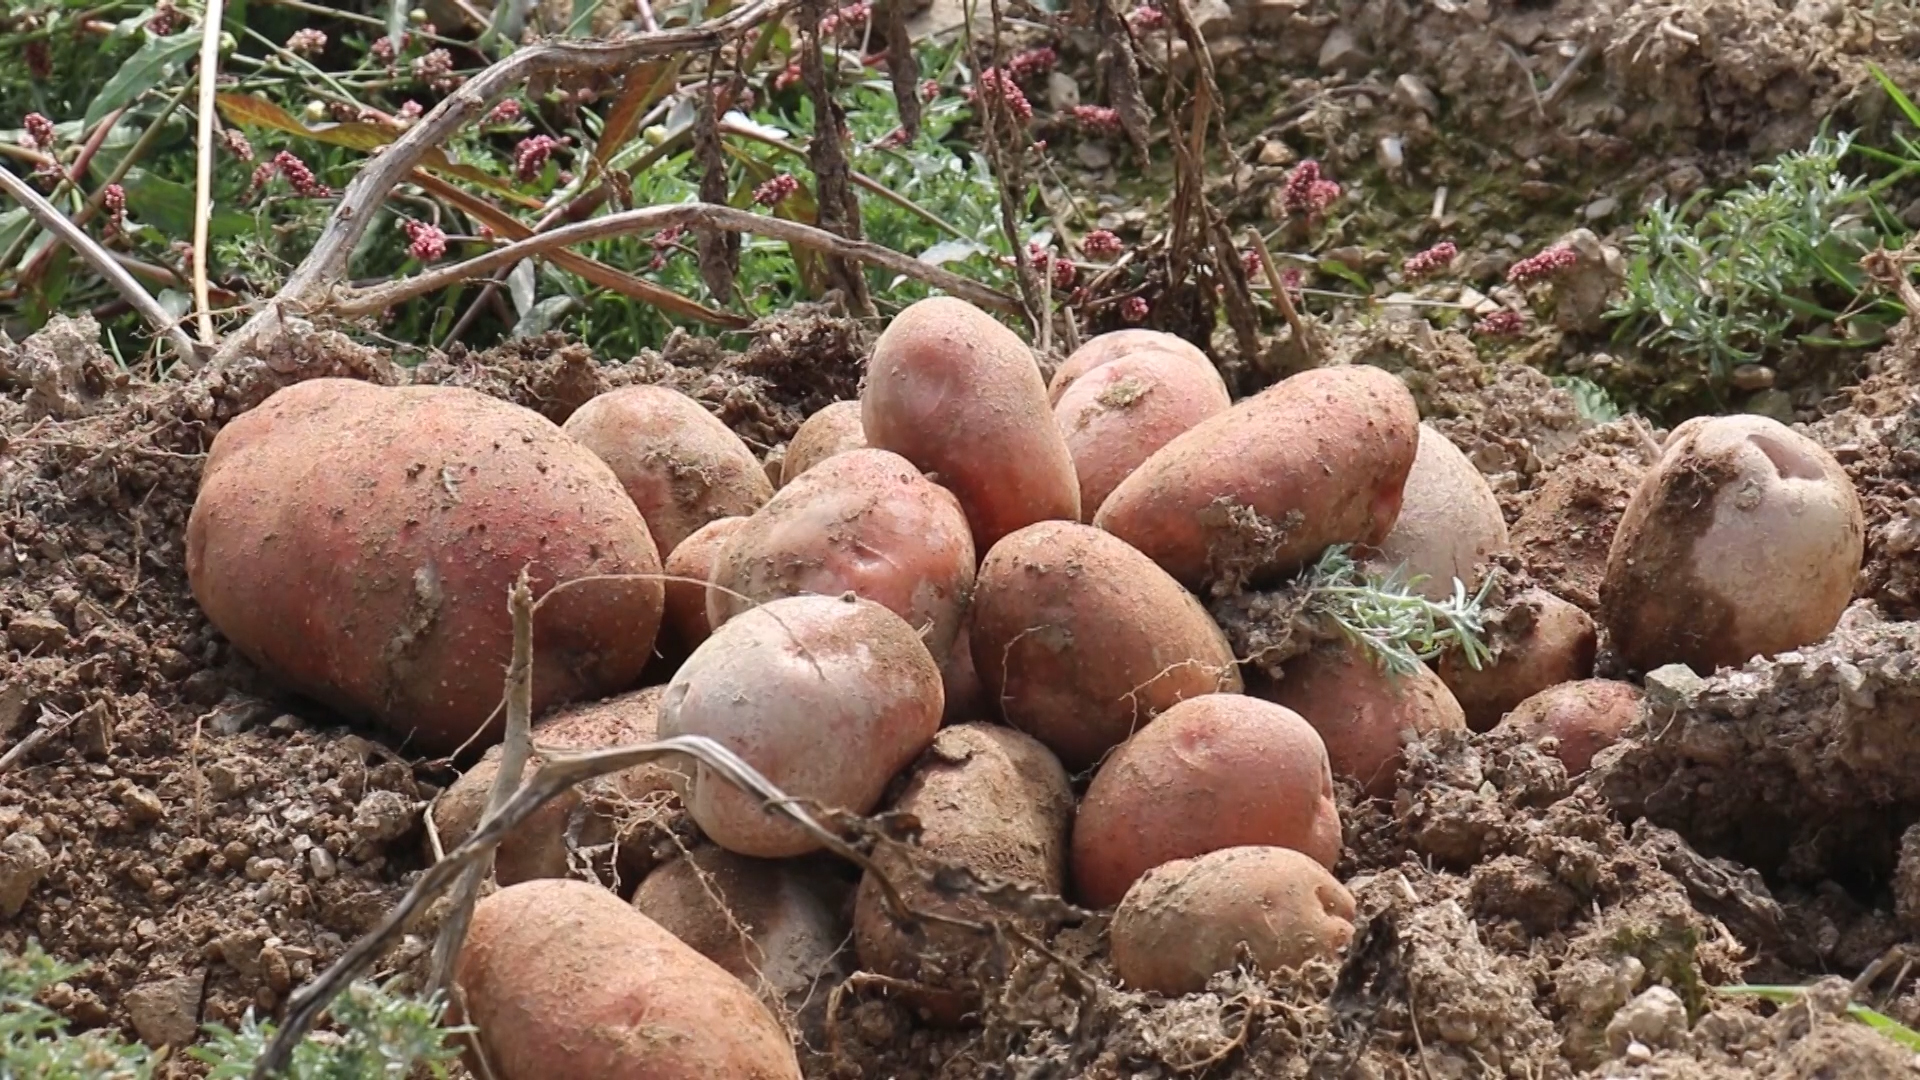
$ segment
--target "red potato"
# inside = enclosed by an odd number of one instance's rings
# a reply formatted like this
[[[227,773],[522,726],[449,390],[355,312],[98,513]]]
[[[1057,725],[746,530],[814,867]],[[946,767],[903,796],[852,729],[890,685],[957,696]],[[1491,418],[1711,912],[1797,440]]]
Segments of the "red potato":
[[[644,385],[619,388],[591,399],[568,418],[563,430],[608,463],[645,519],[661,552],[671,552],[701,526],[721,517],[750,515],[770,498],[774,489],[758,459],[733,431],[694,399],[665,387]]]
[[[674,641],[687,651],[695,648],[710,635],[712,627],[708,617],[708,583],[725,544],[749,520],[745,517],[725,517],[709,522],[682,541],[665,559],[664,573],[671,579],[664,583],[664,620],[666,629]]]
[[[391,388],[329,377],[289,386],[226,426],[213,442],[187,529],[186,568],[195,598],[212,623],[248,658],[282,684],[349,714],[382,722],[421,754],[448,754],[472,738],[478,747],[499,740],[501,721],[480,730],[499,703],[512,634],[505,597],[524,566],[536,598],[570,579],[603,575],[655,575],[655,579],[599,579],[552,596],[535,618],[533,688],[535,710],[627,689],[646,666],[661,619],[660,560],[646,524],[606,465],[539,414],[470,390],[428,386]]]
[[[456,966],[449,1020],[474,1025],[491,1072],[472,1071],[502,1080],[546,1080],[558,1077],[680,1080],[799,1080],[802,1074],[784,1028],[743,983],[603,888],[575,880],[538,880],[507,887],[478,902]]]
[[[1520,593],[1512,602],[1502,623],[1492,628],[1496,656],[1477,670],[1468,665],[1459,650],[1450,650],[1432,666],[1462,707],[1469,727],[1479,733],[1490,729],[1525,699],[1552,686],[1591,677],[1597,653],[1597,631],[1591,618],[1583,610],[1537,587]]]
[[[1236,968],[1243,950],[1258,969],[1270,973],[1299,968],[1314,960],[1333,960],[1353,940],[1356,905],[1350,893],[1326,868],[1297,851],[1281,847],[1234,847],[1160,865],[1134,884],[1116,910],[1110,930],[1113,964],[1125,985],[1169,996],[1202,992],[1213,975]]]
[[[1210,365],[1204,372],[1187,360],[1165,352],[1143,351],[1113,359],[1080,377],[1062,393],[1054,414],[1073,458],[1079,482],[1082,520],[1090,519],[1114,488],[1152,454],[1181,433],[1232,406],[1226,388]]]
[[[1532,739],[1554,739],[1554,755],[1561,760],[1570,776],[1587,772],[1595,755],[1615,743],[1638,719],[1643,693],[1633,684],[1603,679],[1589,679],[1553,686],[1526,699],[1502,721],[1501,727],[1522,732]]]
[[[690,657],[668,685],[660,714],[661,736],[704,735],[727,746],[788,795],[860,814],[876,807],[891,779],[926,747],[938,729],[944,705],[940,671],[913,628],[882,605],[850,597],[800,596],[773,600],[724,623]],[[758,797],[741,792],[703,764],[698,767],[688,798],[690,815],[711,840],[738,854],[767,858],[803,855],[821,847],[817,840],[783,816],[764,810]]]
[[[790,483],[799,475],[820,462],[836,454],[868,447],[861,417],[861,403],[857,401],[838,401],[823,407],[802,423],[789,442],[782,462],[780,486]]]
[[[943,723],[952,724],[988,716],[993,710],[986,697],[985,690],[973,661],[968,632],[963,626],[946,661],[941,667],[945,702]]]
[[[1343,840],[1326,748],[1312,726],[1295,712],[1255,698],[1232,694],[1210,694],[1179,703],[1116,750],[1096,774],[1082,802],[1074,824],[1071,846],[1073,880],[1078,894],[1089,905],[1106,908],[1118,902],[1141,876],[1156,866],[1226,848],[1250,845],[1292,847],[1329,868],[1337,861]]]
[[[1230,643],[1199,601],[1148,559],[1108,533],[1072,522],[1042,522],[1014,532],[995,546],[981,565],[971,616],[970,645],[987,697],[1011,725],[1037,737],[1074,770],[1085,769],[1180,701],[1218,692],[1237,693],[1243,688]]]
[[[1396,788],[1404,743],[1437,731],[1467,731],[1464,712],[1441,680],[1423,665],[1402,676],[1392,676],[1344,642],[1328,642],[1287,663],[1282,680],[1249,688],[1264,698],[1292,709],[1308,721],[1323,739],[1334,774],[1358,781],[1369,796],[1390,799]]]
[[[903,457],[885,450],[861,449],[834,455],[795,479],[731,535],[715,561],[706,598],[709,623],[716,627],[756,604],[784,596],[852,593],[885,606],[918,630],[937,663],[945,661],[960,630],[974,584],[976,560],[972,537],[959,503],[951,493],[929,481]]]
[[[1291,572],[1334,543],[1379,544],[1394,526],[1417,447],[1418,414],[1412,395],[1396,376],[1369,366],[1342,366],[1303,371],[1176,436],[1117,486],[1092,521],[1144,553],[1183,584],[1195,589],[1221,580],[1258,582]]]
[[[1481,583],[1488,558],[1510,548],[1507,526],[1498,501],[1480,470],[1443,435],[1423,422],[1419,428],[1417,456],[1405,483],[1403,501],[1393,527],[1378,547],[1373,559],[1389,568],[1404,567],[1408,580],[1419,579],[1413,590],[1439,602],[1452,597],[1457,579],[1471,592]]]
[[[1041,520],[1080,520],[1079,487],[1071,455],[1052,418],[1041,374],[1030,350],[1013,332],[976,307],[955,298],[935,297],[915,302],[896,316],[875,344],[862,393],[862,422],[869,445],[898,453],[957,496],[970,525],[977,551],[984,551],[1012,531]]]
[[[1165,332],[1136,328],[1109,332],[1087,340],[1061,364],[1048,384],[1049,404],[1057,406],[1068,389],[1083,376],[1107,363],[1126,357],[1149,353],[1170,357],[1198,371],[1209,373],[1224,395],[1226,386],[1217,369],[1205,352],[1184,339]]]

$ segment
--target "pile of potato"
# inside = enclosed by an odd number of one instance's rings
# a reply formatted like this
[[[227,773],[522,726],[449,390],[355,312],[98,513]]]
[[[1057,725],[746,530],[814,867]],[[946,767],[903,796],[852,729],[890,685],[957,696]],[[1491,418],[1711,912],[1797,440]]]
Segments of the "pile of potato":
[[[1336,777],[1366,797],[1393,798],[1404,744],[1425,734],[1512,725],[1541,739],[1577,774],[1637,719],[1635,686],[1592,678],[1599,634],[1636,670],[1676,661],[1707,669],[1815,641],[1838,621],[1861,557],[1861,508],[1842,471],[1819,447],[1775,422],[1744,416],[1683,424],[1626,512],[1611,556],[1600,620],[1539,589],[1517,595],[1494,662],[1477,668],[1452,655],[1396,678],[1346,640],[1324,641],[1273,672],[1237,657],[1201,598],[1281,584],[1336,543],[1425,577],[1435,597],[1478,582],[1508,541],[1498,504],[1472,463],[1421,418],[1398,378],[1366,365],[1311,369],[1235,404],[1206,355],[1172,336],[1136,329],[1094,338],[1046,380],[1028,345],[979,309],[939,297],[902,311],[876,342],[860,400],[821,409],[786,447],[777,489],[755,454],[693,400],[659,387],[622,388],[585,404],[564,425],[466,390],[316,380],[288,388],[221,431],[189,527],[189,575],[205,612],[243,653],[290,688],[385,727],[420,753],[476,752],[499,739],[498,703],[511,632],[505,595],[523,566],[545,596],[535,626],[536,742],[580,749],[689,733],[723,742],[791,795],[828,810],[901,812],[917,825],[920,859],[1111,911],[1112,969],[1125,986],[1167,995],[1196,991],[1244,955],[1272,970],[1336,957],[1353,935],[1354,902],[1335,875],[1343,846]],[[789,1030],[850,966],[841,943],[932,1023],[966,1023],[997,963],[995,940],[958,924],[897,921],[872,873],[858,881],[811,836],[693,761],[633,770],[552,805],[508,836],[459,965],[460,1001],[496,1076],[797,1077]],[[975,891],[935,886],[898,847],[880,846],[876,865],[915,909],[1039,930]],[[624,831],[634,805],[679,798],[705,842],[661,866]],[[435,807],[443,841],[457,843],[479,819],[498,752],[482,759]],[[598,846],[631,902],[580,878],[579,849]]]

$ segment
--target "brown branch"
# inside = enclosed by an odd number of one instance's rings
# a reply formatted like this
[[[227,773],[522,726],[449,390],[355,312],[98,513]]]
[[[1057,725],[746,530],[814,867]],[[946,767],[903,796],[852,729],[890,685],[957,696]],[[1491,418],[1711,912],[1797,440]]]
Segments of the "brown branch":
[[[212,199],[212,179],[213,137],[219,56],[224,0],[206,0],[198,72],[198,101],[194,232],[191,269],[198,333],[202,343],[210,347],[216,343],[216,332],[212,317],[208,273],[208,253]]]

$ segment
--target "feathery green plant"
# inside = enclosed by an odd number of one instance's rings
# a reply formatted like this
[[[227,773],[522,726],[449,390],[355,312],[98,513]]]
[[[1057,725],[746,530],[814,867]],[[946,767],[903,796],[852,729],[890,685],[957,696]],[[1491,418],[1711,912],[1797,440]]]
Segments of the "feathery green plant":
[[[1469,665],[1477,670],[1492,657],[1484,641],[1483,606],[1495,579],[1491,573],[1478,592],[1470,597],[1464,584],[1455,578],[1452,597],[1436,602],[1412,590],[1424,580],[1423,576],[1406,577],[1404,566],[1383,574],[1365,569],[1352,558],[1348,544],[1329,547],[1302,578],[1309,612],[1329,620],[1346,637],[1392,675],[1404,676],[1450,649],[1458,648]]]

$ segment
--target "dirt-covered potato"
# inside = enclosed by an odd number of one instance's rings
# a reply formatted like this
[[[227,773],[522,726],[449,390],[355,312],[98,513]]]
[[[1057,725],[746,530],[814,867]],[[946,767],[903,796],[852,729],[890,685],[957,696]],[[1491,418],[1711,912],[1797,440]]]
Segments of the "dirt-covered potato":
[[[1396,790],[1404,743],[1441,730],[1466,731],[1464,711],[1441,680],[1423,665],[1404,675],[1392,675],[1343,641],[1323,643],[1285,665],[1284,678],[1275,683],[1262,679],[1250,687],[1250,691],[1299,713],[1322,737],[1334,774],[1357,781],[1369,796],[1388,799]]]
[[[1223,383],[1210,365],[1204,371],[1188,360],[1167,352],[1143,351],[1110,360],[1076,380],[1060,397],[1054,413],[1073,458],[1079,482],[1082,520],[1090,520],[1112,490],[1146,459],[1172,439],[1206,419],[1230,408],[1231,402]]]
[[[1601,617],[1617,653],[1632,667],[1645,671],[1669,663],[1685,663],[1703,674],[1812,643],[1829,634],[1850,600],[1863,554],[1864,524],[1861,504],[1848,476],[1830,454],[1812,440],[1767,417],[1744,415],[1693,418],[1672,430],[1660,459],[1630,500],[1613,541],[1601,593]]]
[[[996,703],[1007,722],[1039,738],[1071,769],[1084,769],[1180,700],[1217,692],[1238,692],[1242,686],[1232,651],[1224,634],[1198,600],[1147,558],[1107,532],[1071,522],[1042,522],[1014,532],[996,545],[981,564],[971,619],[970,645],[989,702]]]
[[[784,1028],[743,983],[603,888],[576,880],[537,880],[509,886],[479,901],[456,965],[450,1021],[474,1025],[491,1074],[474,1066],[474,1075],[507,1080],[632,1077],[653,1080],[799,1080],[802,1074]]]
[[[646,520],[660,551],[668,554],[702,525],[721,517],[751,515],[774,491],[763,466],[737,435],[693,398],[662,386],[640,385],[620,388],[591,399],[568,418],[563,430],[608,463]]]
[[[796,477],[821,461],[838,453],[867,447],[859,401],[838,401],[825,406],[803,422],[787,445],[781,468],[781,486],[791,482]]]
[[[1083,901],[1097,907],[1113,906],[1145,872],[1166,862],[1231,847],[1251,845],[1291,847],[1330,867],[1336,862],[1343,842],[1327,751],[1313,727],[1293,711],[1256,698],[1233,694],[1208,694],[1177,704],[1117,749],[1094,775],[1075,820],[1070,847],[1074,887]]]
[[[985,690],[972,657],[968,628],[963,626],[962,631],[956,638],[948,657],[941,667],[945,702],[943,723],[951,724],[984,718],[996,713],[986,697]]]
[[[1068,832],[1074,804],[1068,777],[1057,759],[1036,740],[1007,728],[969,723],[943,729],[920,760],[892,809],[913,815],[920,823],[920,851],[934,863],[964,867],[986,877],[1058,895],[1064,892]],[[921,923],[908,930],[895,923],[877,881],[868,873],[856,894],[854,932],[862,968],[929,988],[927,993],[912,995],[912,1004],[938,1022],[953,1024],[978,1007],[980,989],[971,970],[994,946],[987,938],[955,928]],[[875,851],[875,864],[895,883],[909,907],[978,921],[1005,915],[985,898],[944,896],[913,871],[906,855],[894,847]]]
[[[1550,687],[1526,699],[1502,721],[1502,727],[1519,731],[1535,739],[1554,739],[1554,752],[1572,776],[1586,772],[1596,754],[1614,744],[1637,721],[1643,694],[1634,684],[1604,679],[1588,679]]]
[[[891,778],[923,751],[939,728],[944,705],[940,670],[913,628],[880,604],[851,597],[797,596],[770,601],[723,623],[688,659],[666,688],[658,725],[662,736],[704,735],[724,744],[788,795],[863,814],[878,804]],[[701,763],[687,795],[690,815],[711,840],[739,854],[768,858],[806,854],[821,847],[816,839],[786,818],[766,810],[756,796],[741,792]]]
[[[661,562],[646,524],[606,465],[539,414],[471,390],[429,386],[393,388],[325,377],[289,386],[224,427],[212,443],[186,533],[186,567],[193,594],[210,621],[250,660],[285,686],[349,714],[379,721],[405,740],[408,753],[447,754],[472,738],[499,705],[512,636],[506,596],[524,566],[536,598],[570,579],[606,575],[658,575]],[[535,709],[628,689],[647,665],[661,620],[662,590],[658,579],[599,579],[552,596],[535,617],[533,687]],[[496,742],[503,728],[497,719],[474,745]]]
[[[1114,968],[1126,986],[1169,996],[1201,992],[1213,975],[1235,968],[1243,950],[1257,968],[1268,973],[1299,968],[1312,960],[1334,960],[1353,938],[1356,909],[1352,895],[1323,865],[1296,851],[1282,847],[1242,846],[1166,863],[1145,874],[1127,893],[1114,914],[1110,935]]]
[[[1172,334],[1143,328],[1129,328],[1102,334],[1086,341],[1058,367],[1048,384],[1049,403],[1056,406],[1068,389],[1084,375],[1117,359],[1147,353],[1167,356],[1208,374],[1224,393],[1226,386],[1217,369],[1205,352],[1184,339]]]
[[[1488,558],[1509,548],[1508,529],[1498,502],[1482,473],[1442,434],[1423,422],[1419,428],[1418,451],[1405,485],[1400,511],[1393,527],[1371,557],[1387,568],[1404,567],[1408,578],[1424,578],[1413,587],[1432,600],[1445,600],[1453,594],[1456,579],[1471,591],[1480,584]]]
[[[1080,520],[1079,487],[1070,451],[1053,421],[1040,371],[1029,348],[1017,335],[980,309],[952,297],[933,297],[916,302],[895,316],[876,342],[862,393],[862,423],[869,445],[898,453],[957,496],[971,527],[977,551],[985,551],[1006,534],[1040,520]]]
[[[685,651],[695,648],[712,633],[708,613],[708,589],[704,583],[709,582],[724,545],[749,518],[743,517],[723,517],[707,523],[683,540],[666,558],[663,572],[671,579],[664,584],[664,622],[668,636]]]
[[[1293,376],[1176,436],[1120,483],[1095,515],[1092,523],[1130,543],[1191,589],[1224,579],[1260,581],[1292,571],[1334,543],[1379,544],[1393,527],[1417,449],[1418,414],[1411,393],[1396,376],[1368,365],[1316,368]]]
[[[944,662],[961,627],[974,583],[976,554],[966,518],[953,494],[929,481],[907,459],[883,449],[860,449],[834,455],[795,479],[730,535],[715,562],[707,595],[709,623],[717,627],[755,604],[780,597],[810,594],[834,596],[849,591],[887,607],[919,631],[936,661]]]
[[[1591,618],[1582,610],[1543,589],[1532,588],[1519,593],[1509,605],[1504,619],[1491,632],[1497,655],[1475,670],[1458,650],[1450,650],[1432,665],[1464,711],[1469,728],[1477,732],[1488,731],[1523,700],[1552,686],[1592,676],[1597,652],[1597,631]]]

